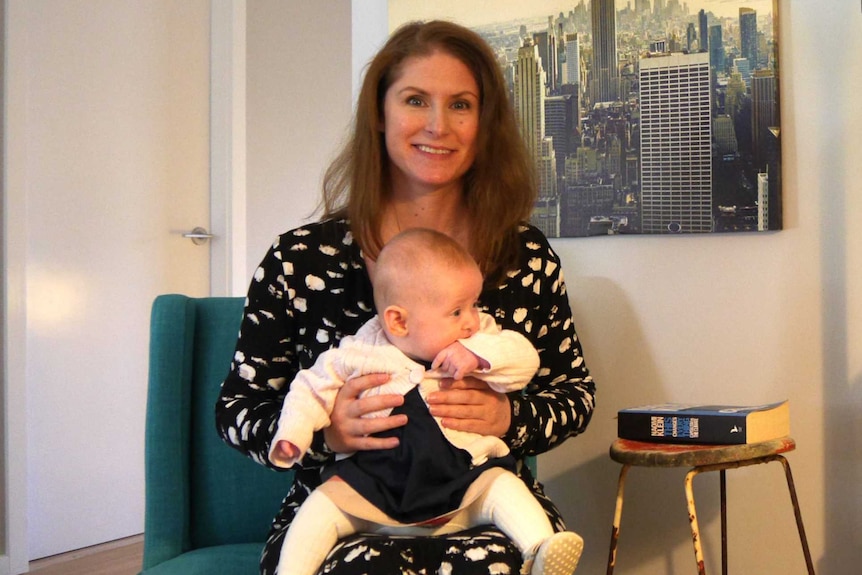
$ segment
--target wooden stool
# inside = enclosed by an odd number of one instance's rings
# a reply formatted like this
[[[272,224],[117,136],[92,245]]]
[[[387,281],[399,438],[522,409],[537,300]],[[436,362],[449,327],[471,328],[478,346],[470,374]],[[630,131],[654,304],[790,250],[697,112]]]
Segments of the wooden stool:
[[[617,439],[610,448],[610,457],[623,465],[620,473],[608,562],[607,575],[612,575],[615,565],[623,502],[624,486],[626,475],[631,466],[654,467],[691,467],[685,478],[685,490],[695,555],[699,575],[706,575],[692,485],[694,476],[703,472],[720,471],[720,499],[722,555],[722,574],[727,575],[726,483],[725,470],[775,461],[781,462],[784,468],[807,568],[810,575],[815,575],[791,471],[789,464],[781,454],[795,449],[795,441],[789,437],[758,443],[741,445],[701,445],[654,443]]]

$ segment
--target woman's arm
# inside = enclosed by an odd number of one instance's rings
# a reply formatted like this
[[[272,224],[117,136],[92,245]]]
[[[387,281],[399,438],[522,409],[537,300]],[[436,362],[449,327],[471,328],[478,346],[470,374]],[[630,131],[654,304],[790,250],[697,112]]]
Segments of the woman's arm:
[[[290,383],[299,369],[293,338],[293,302],[284,273],[281,251],[276,243],[265,255],[250,284],[239,336],[228,374],[222,385],[216,405],[216,421],[218,433],[230,445],[259,463],[275,468],[268,457],[283,401]],[[300,466],[319,466],[329,458],[330,454],[322,448],[322,439],[314,442]]]
[[[540,355],[540,368],[522,395],[510,394],[512,406],[512,421],[504,439],[517,454],[532,455],[548,451],[570,437],[583,432],[590,420],[594,409],[596,388],[584,361],[581,345],[576,332],[559,258],[545,238],[534,227],[525,230],[526,261],[522,270],[509,280],[500,293],[500,314],[505,316],[497,319],[504,327],[520,331],[532,341]]]

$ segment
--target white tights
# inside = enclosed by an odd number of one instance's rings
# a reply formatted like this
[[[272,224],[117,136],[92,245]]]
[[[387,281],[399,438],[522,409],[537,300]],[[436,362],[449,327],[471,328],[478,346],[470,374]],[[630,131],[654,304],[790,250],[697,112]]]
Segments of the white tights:
[[[495,478],[484,493],[448,523],[437,530],[427,528],[427,535],[435,535],[484,524],[494,524],[516,544],[526,558],[531,558],[544,540],[553,534],[553,529],[542,507],[521,479],[507,471]],[[277,575],[315,575],[331,550],[340,539],[358,532],[385,532],[391,534],[398,534],[401,527],[385,526],[357,518],[343,512],[321,491],[314,491],[300,508],[285,536],[277,569]],[[416,533],[416,529],[406,526],[402,529],[412,535]]]

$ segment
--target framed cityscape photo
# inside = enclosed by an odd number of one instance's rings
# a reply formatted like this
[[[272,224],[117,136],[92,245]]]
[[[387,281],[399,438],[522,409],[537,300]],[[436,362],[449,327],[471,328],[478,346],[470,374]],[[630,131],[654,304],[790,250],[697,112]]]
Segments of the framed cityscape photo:
[[[513,0],[464,2],[459,0],[388,0],[390,29],[412,20],[448,19],[470,27],[487,40],[497,55],[509,87],[514,110],[536,168],[539,193],[531,221],[550,237],[575,237],[622,234],[685,234],[753,232],[782,229],[782,206],[778,26],[778,0]]]

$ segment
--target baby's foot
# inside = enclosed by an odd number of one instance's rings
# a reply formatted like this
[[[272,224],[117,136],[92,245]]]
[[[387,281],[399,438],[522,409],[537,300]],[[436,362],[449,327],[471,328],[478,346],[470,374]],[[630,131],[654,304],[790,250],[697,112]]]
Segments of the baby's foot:
[[[577,567],[583,548],[583,539],[577,534],[573,532],[559,532],[546,539],[541,545],[535,557],[529,575],[572,575]]]

